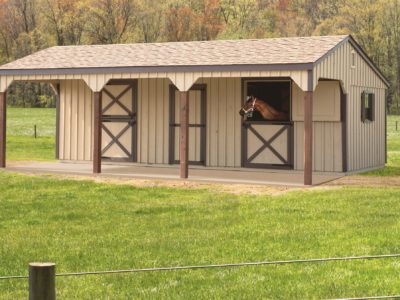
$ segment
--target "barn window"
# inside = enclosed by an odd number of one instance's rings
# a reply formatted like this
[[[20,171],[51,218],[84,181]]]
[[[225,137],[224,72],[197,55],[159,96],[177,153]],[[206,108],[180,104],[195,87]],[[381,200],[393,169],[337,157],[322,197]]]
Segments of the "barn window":
[[[256,110],[253,113],[246,116],[246,121],[290,121],[291,80],[280,80],[246,80],[244,83],[244,90],[246,98],[249,97],[254,97],[266,104],[266,110],[271,113],[263,116],[261,112]]]
[[[361,95],[361,118],[362,122],[370,121],[374,121],[374,117],[375,97],[374,93],[364,91]]]

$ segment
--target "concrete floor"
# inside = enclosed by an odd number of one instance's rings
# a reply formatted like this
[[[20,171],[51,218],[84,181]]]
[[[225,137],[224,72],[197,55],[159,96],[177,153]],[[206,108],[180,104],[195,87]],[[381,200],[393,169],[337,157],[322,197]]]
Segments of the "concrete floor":
[[[189,169],[189,181],[224,183],[258,184],[267,185],[303,186],[303,172],[299,171],[277,170],[268,170],[237,168],[216,168],[192,166]],[[180,180],[179,175],[179,166],[175,165],[147,165],[131,163],[118,163],[104,162],[102,165],[102,174],[95,176],[110,177],[137,178],[144,179],[171,180]],[[92,175],[92,162],[59,162],[42,162],[20,163],[16,162],[7,168],[7,170],[27,173],[81,175],[88,176]],[[322,173],[318,172],[313,174],[313,179],[314,185],[319,185],[339,178],[344,176],[344,174],[338,173]]]

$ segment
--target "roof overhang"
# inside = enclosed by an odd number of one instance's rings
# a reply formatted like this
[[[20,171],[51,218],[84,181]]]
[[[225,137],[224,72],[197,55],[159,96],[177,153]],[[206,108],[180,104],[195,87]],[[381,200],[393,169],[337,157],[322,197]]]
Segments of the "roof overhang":
[[[295,64],[259,64],[251,65],[247,64],[229,65],[202,65],[180,66],[143,66],[121,67],[94,67],[72,68],[33,69],[0,69],[0,76],[25,75],[59,75],[82,74],[102,74],[125,73],[158,73],[181,72],[218,72],[253,71],[298,71],[313,70],[313,63],[297,63]]]

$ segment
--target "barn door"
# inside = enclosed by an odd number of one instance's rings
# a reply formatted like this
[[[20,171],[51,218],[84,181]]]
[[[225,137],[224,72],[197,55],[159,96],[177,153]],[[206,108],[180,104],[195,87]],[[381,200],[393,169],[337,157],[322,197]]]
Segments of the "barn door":
[[[118,81],[110,81],[104,88],[102,92],[102,158],[106,159],[122,161],[137,161],[136,145],[137,141],[137,85],[136,81],[128,80],[120,80]]]
[[[194,165],[205,165],[206,161],[206,85],[194,85],[189,92],[189,145],[188,154],[189,164]],[[170,86],[170,126],[169,157],[169,163],[174,164],[179,163],[179,143],[180,121],[180,99],[178,90],[174,86]]]
[[[293,125],[289,122],[281,122],[249,121],[243,121],[242,128],[243,132],[242,135],[243,139],[242,154],[242,164],[244,167],[257,168],[282,168],[293,169]]]

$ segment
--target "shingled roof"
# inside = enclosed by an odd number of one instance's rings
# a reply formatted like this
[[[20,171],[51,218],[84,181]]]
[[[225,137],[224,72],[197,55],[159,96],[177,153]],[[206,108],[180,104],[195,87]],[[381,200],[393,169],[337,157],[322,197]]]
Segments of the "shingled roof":
[[[0,70],[63,69],[96,68],[141,67],[182,66],[218,66],[300,64],[313,63],[350,36],[322,36],[242,40],[226,40],[183,42],[122,44],[104,45],[58,46],[49,48],[1,66]]]

